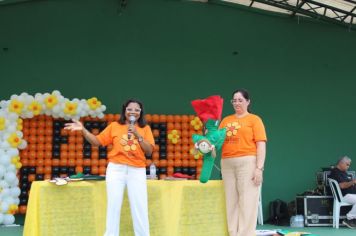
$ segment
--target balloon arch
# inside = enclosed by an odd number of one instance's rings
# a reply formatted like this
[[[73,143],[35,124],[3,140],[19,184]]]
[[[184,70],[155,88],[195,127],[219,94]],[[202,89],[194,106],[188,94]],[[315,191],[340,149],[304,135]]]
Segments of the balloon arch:
[[[51,93],[38,93],[34,96],[24,93],[17,95],[12,95],[9,100],[2,100],[0,103],[0,224],[13,224],[15,220],[14,215],[18,210],[19,198],[21,191],[18,186],[19,182],[17,176],[17,172],[22,166],[19,155],[19,149],[25,149],[27,146],[27,142],[23,137],[22,127],[23,119],[33,118],[38,115],[46,115],[55,118],[62,118],[66,120],[75,119],[90,116],[94,118],[103,118],[106,107],[95,97],[88,99],[81,99],[75,98],[71,100],[62,96],[58,90]]]

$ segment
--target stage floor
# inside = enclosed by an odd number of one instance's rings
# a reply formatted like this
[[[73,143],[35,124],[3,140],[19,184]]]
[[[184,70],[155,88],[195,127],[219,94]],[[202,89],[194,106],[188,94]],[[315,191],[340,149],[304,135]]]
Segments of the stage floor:
[[[329,227],[307,227],[303,228],[294,229],[297,231],[305,231],[323,236],[353,236],[356,234],[356,230],[349,229],[344,227],[338,229],[334,229]],[[18,227],[0,227],[1,236],[22,236],[23,234],[23,225],[22,225]],[[262,226],[258,226],[258,229],[280,229],[293,230],[293,228],[287,227],[279,227],[272,225],[264,225]],[[218,235],[210,235],[213,236],[220,236]]]

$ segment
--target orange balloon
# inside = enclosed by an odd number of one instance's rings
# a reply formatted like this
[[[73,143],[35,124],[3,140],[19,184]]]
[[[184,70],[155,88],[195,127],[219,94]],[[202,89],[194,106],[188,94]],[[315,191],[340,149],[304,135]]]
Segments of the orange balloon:
[[[152,120],[152,116],[150,114],[146,114],[145,117],[145,119],[149,124]]]
[[[167,165],[167,160],[163,159],[162,158],[159,162],[159,166],[162,167],[166,167]]]
[[[99,159],[99,165],[102,166],[106,167],[107,163],[107,160],[105,159]]]
[[[106,167],[104,166],[100,166],[99,169],[99,174],[101,175],[105,175],[106,173]]]
[[[53,135],[53,131],[52,127],[47,127],[46,125],[45,134],[47,136],[52,136]]]
[[[189,130],[190,126],[190,124],[185,122],[181,124],[181,129],[184,130]]]
[[[20,153],[20,157],[23,158],[28,158],[28,151],[26,150],[21,150]]]
[[[26,158],[21,158],[21,160],[20,161],[23,166],[28,166],[29,164],[29,160]]]
[[[173,166],[169,166],[167,169],[167,172],[168,176],[172,176],[174,172],[174,170]]]
[[[41,120],[37,122],[37,126],[40,128],[44,129],[45,125],[45,121]]]
[[[170,150],[167,154],[167,160],[173,160],[174,158],[174,152],[170,152]]]
[[[174,128],[174,123],[170,122],[168,122],[167,125],[167,130],[173,130]]]
[[[168,176],[165,174],[160,174],[159,177],[159,179],[164,179]]]
[[[34,174],[29,174],[28,177],[28,181],[31,182],[35,181],[35,179],[36,175]]]
[[[69,158],[68,161],[68,166],[72,167],[76,165],[76,160],[73,158]]]
[[[19,208],[19,210],[18,210],[20,214],[26,214],[27,208],[27,206],[25,205],[20,205]]]
[[[174,122],[174,118],[173,115],[167,115],[166,117],[166,121],[171,123]]]
[[[175,152],[174,155],[174,159],[181,159],[182,155],[180,152]]]
[[[28,139],[27,140],[29,144],[33,144],[37,143],[37,136],[33,135],[29,135]]]
[[[52,174],[45,174],[44,176],[44,180],[50,180],[52,178],[51,175]]]
[[[90,166],[91,164],[91,159],[86,158],[84,159],[83,160],[83,165],[86,166]]]
[[[44,153],[44,158],[52,158],[52,151],[50,150],[46,150]]]
[[[181,152],[182,147],[180,146],[182,145],[177,144],[175,145],[174,146],[174,151],[175,153],[180,152]]]
[[[51,136],[45,136],[45,143],[53,144],[52,143],[52,141],[53,137]]]
[[[179,115],[174,115],[174,122],[181,122],[181,116]]]
[[[45,134],[45,130],[42,126],[42,128],[38,128],[37,131],[37,135],[40,136],[44,136]]]
[[[76,166],[75,170],[77,174],[78,173],[83,173],[83,167],[81,166]]]
[[[44,165],[50,167],[52,164],[52,160],[50,158],[46,158],[45,160],[44,158]]]
[[[28,147],[29,150],[32,151],[36,151],[37,149],[37,148],[36,144],[29,144]]]
[[[34,151],[33,150],[29,151],[28,156],[29,159],[35,159],[37,155],[38,154]]]
[[[61,151],[60,153],[60,157],[63,158],[68,158],[68,152],[66,151]]]
[[[177,122],[175,122],[174,125],[174,129],[179,130],[183,129],[182,128],[181,123]]]
[[[36,173],[39,174],[43,174],[44,173],[44,169],[43,166],[37,166],[36,169]]]
[[[44,169],[44,173],[47,174],[51,174],[52,170],[52,167],[50,166],[45,166]]]
[[[183,115],[182,114],[181,119],[182,124],[183,122],[186,123],[190,122],[189,117],[188,115]]]
[[[72,159],[76,158],[76,152],[74,151],[69,151],[68,154],[68,158],[74,158]]]
[[[151,121],[155,123],[158,123],[160,120],[159,115],[155,114],[153,114],[152,117]]]
[[[64,167],[67,166],[68,162],[68,159],[64,158],[61,158],[60,161],[60,166]]]
[[[93,150],[95,151],[92,151],[91,156],[92,159],[98,159],[99,157],[99,152],[97,150]]]
[[[91,159],[91,165],[94,166],[98,166],[99,164],[99,160],[97,159]]]
[[[197,160],[197,167],[200,168],[202,167],[203,162],[201,158]]]
[[[58,160],[60,159],[52,159],[52,166],[59,166],[60,161]]]
[[[91,174],[96,175],[99,173],[99,169],[98,166],[91,166]]]
[[[167,152],[173,152],[174,150],[174,145],[172,144],[168,144],[167,147]]]
[[[154,160],[158,160],[159,158],[159,152],[155,151],[154,151],[152,155],[152,159]]]
[[[83,164],[83,159],[76,159],[76,165],[78,166],[82,166]]]
[[[152,160],[150,159],[146,159],[146,167],[150,166],[152,162]]]
[[[173,159],[169,159],[168,161],[167,159],[168,168],[171,167],[175,166],[174,165],[174,160]]]
[[[42,159],[46,156],[45,155],[44,151],[37,151],[37,157],[38,159]]]
[[[41,136],[37,136],[37,143],[40,144],[44,144],[46,141],[46,139],[44,135],[39,135]]]
[[[175,167],[181,167],[182,166],[182,162],[181,159],[175,159],[174,164]]]
[[[196,160],[189,160],[189,167],[196,167]]]
[[[185,152],[183,154],[182,152],[181,158],[184,159],[189,159],[189,153]]]
[[[36,166],[36,159],[29,159],[29,164],[28,162],[29,166],[34,167]]]
[[[159,116],[159,122],[163,123],[167,122],[167,116],[163,114],[162,114],[160,115]]]
[[[184,138],[189,138],[190,137],[189,132],[189,130],[187,130],[183,129],[181,132],[181,137]]]
[[[43,158],[39,158],[37,159],[36,160],[36,166],[43,166],[44,164],[44,159]]]
[[[77,152],[76,153],[76,158],[78,159],[79,158],[83,158],[83,152],[81,151]]]
[[[160,133],[161,132],[157,129],[153,129],[152,132],[154,137],[159,137]]]

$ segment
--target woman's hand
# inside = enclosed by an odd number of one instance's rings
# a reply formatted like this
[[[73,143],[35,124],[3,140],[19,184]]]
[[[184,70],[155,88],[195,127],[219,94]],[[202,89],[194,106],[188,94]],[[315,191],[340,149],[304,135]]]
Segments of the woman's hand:
[[[70,123],[66,123],[64,129],[72,131],[78,131],[76,130],[82,131],[84,128],[83,124],[79,121],[75,120],[71,120],[74,122]]]
[[[261,184],[263,180],[263,171],[260,169],[256,168],[254,172],[254,175],[252,181],[253,179],[254,184],[258,186],[261,185]]]
[[[136,129],[135,125],[133,124],[129,124],[128,131],[129,134],[133,134],[134,136],[138,138],[140,136]]]

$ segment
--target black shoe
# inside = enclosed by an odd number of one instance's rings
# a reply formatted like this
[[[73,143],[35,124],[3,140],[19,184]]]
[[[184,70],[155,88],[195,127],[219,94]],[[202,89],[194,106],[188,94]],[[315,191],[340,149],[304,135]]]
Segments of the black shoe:
[[[346,220],[346,219],[342,222],[343,224],[344,225],[351,229],[356,229],[356,220]]]

